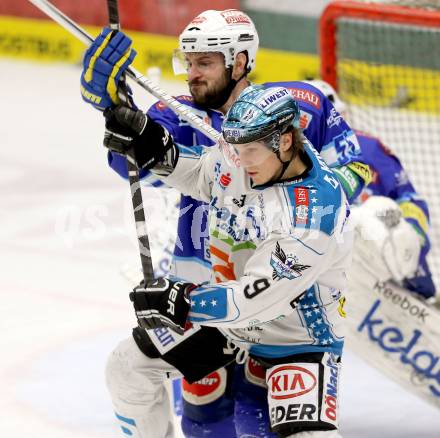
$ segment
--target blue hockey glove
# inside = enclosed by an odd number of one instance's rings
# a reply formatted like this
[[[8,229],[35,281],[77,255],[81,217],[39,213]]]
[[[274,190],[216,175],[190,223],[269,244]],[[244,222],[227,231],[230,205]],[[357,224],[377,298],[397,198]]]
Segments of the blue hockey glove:
[[[197,285],[172,280],[167,278],[158,278],[160,279],[150,281],[145,285],[143,282],[130,293],[130,299],[133,303],[139,326],[148,329],[152,329],[162,327],[168,327],[179,334],[183,334],[187,323],[187,318],[190,307],[189,293],[198,286]]]
[[[104,139],[104,146],[114,152],[125,155],[131,150],[133,151],[136,164],[139,169],[151,169],[157,164],[163,162],[170,148],[171,162],[172,167],[177,159],[177,148],[175,148],[172,137],[166,129],[143,113],[141,110],[135,110],[123,105],[112,109],[108,109],[103,113],[106,120],[106,127]]]
[[[105,27],[101,33],[87,50],[83,60],[83,70],[81,76],[81,92],[83,100],[91,104],[98,110],[103,111],[108,108],[119,104],[118,87],[125,85],[119,82],[122,75],[132,62],[137,52],[131,48],[132,40],[121,32],[117,31],[115,32]],[[131,90],[125,86],[124,92],[130,96]]]

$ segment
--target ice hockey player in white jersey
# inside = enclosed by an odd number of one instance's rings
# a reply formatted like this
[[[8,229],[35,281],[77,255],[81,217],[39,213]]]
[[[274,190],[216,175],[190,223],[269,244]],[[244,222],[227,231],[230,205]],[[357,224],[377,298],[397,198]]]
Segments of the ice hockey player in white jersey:
[[[233,360],[236,354],[244,351],[264,366],[272,428],[279,436],[310,437],[338,437],[338,381],[343,343],[342,327],[344,314],[341,305],[346,286],[346,273],[350,258],[351,240],[347,225],[349,210],[344,193],[333,173],[297,129],[299,116],[298,106],[286,89],[251,86],[244,91],[228,112],[223,132],[226,140],[221,148],[212,148],[198,157],[191,149],[179,147],[159,124],[145,119],[144,113],[121,106],[107,113],[105,145],[122,154],[130,147],[135,147],[137,164],[141,168],[148,167],[165,178],[166,183],[196,198],[209,202],[209,224],[211,244],[216,262],[231,266],[236,278],[218,283],[195,285],[163,277],[135,289],[131,296],[140,326],[160,330],[168,326],[180,333],[200,327],[199,331],[168,352],[146,339],[142,355],[132,338],[122,342],[109,360],[108,383],[118,416],[127,420],[132,435],[143,438],[172,436],[169,408],[163,384],[167,374],[176,375],[176,368],[192,383]]]
[[[251,19],[245,14],[236,10],[221,11],[206,11],[192,21],[180,37],[181,54],[189,57],[182,63],[187,66],[188,79],[194,100],[188,96],[178,97],[179,101],[191,108],[215,128],[220,130],[224,114],[241,89],[249,85],[245,75],[255,67],[255,56],[258,45],[258,36]],[[363,184],[363,173],[356,138],[344,121],[329,128],[325,123],[332,106],[317,90],[307,84],[296,82],[287,82],[282,84],[272,83],[265,86],[285,86],[299,101],[301,116],[300,124],[305,134],[319,151],[323,149],[330,159],[330,166],[359,181],[358,187],[350,190],[349,197],[356,196]],[[197,397],[198,381],[193,386],[184,381],[185,393],[183,405],[182,428],[187,437],[203,436],[207,434],[232,437],[236,434],[261,432],[260,414],[250,420],[243,415],[233,417],[235,401],[231,390],[233,365],[224,370],[219,370],[213,378],[220,377],[220,389],[205,397]],[[115,104],[108,97],[118,84],[118,79],[125,66],[132,60],[134,55],[129,40],[120,33],[110,38],[110,29],[105,29],[86,53],[82,78],[83,99],[102,110]],[[200,281],[193,268],[203,266],[203,274],[208,274],[211,265],[209,240],[205,231],[204,220],[200,220],[200,211],[206,212],[205,206],[191,197],[183,196],[179,221],[178,241],[184,246],[176,245],[174,256],[175,267],[177,260],[182,268],[176,270],[188,280]],[[210,140],[180,120],[159,102],[148,112],[149,116],[167,128],[177,142],[199,150],[201,145],[210,146]],[[125,158],[117,153],[109,152],[109,163],[119,173],[126,176]],[[207,50],[206,39],[216,37],[230,37],[230,45],[209,46],[208,53],[202,53]],[[223,266],[217,263],[214,267],[219,278],[230,278],[232,265]],[[184,48],[186,38],[191,36],[191,32],[200,36],[197,45]],[[247,63],[245,70],[237,70],[231,65],[243,63],[241,52],[246,54]],[[249,406],[237,403],[239,413],[251,412]],[[156,338],[168,340],[167,334],[161,332]],[[137,339],[144,332],[135,330],[134,335]],[[220,53],[221,63],[213,63],[213,57],[216,61]],[[148,171],[142,168],[140,173],[142,178]],[[98,48],[101,56],[95,60]],[[204,88],[207,88],[206,96],[202,96]],[[114,76],[116,62],[119,68]],[[246,39],[239,38],[243,34],[247,35]],[[118,417],[122,427],[125,423]],[[91,100],[87,98],[91,95],[96,96]],[[188,400],[193,393],[192,403]]]
[[[221,129],[223,115],[236,98],[240,90],[249,85],[245,74],[255,68],[255,57],[258,46],[258,34],[250,18],[242,12],[236,10],[216,11],[209,10],[199,15],[185,28],[179,39],[180,52],[183,70],[187,76],[192,96],[181,96],[177,99],[217,129]],[[360,183],[350,186],[346,193],[350,199],[356,197],[362,187],[365,171],[354,134],[344,121],[338,118],[339,124],[327,125],[327,118],[331,115],[332,105],[318,90],[306,83],[291,81],[283,83],[269,83],[265,86],[285,86],[298,101],[301,113],[300,124],[304,134],[323,155],[327,162],[338,175]],[[184,381],[184,392],[182,425],[185,436],[193,438],[207,434],[230,437],[257,433],[262,436],[261,415],[257,408],[255,418],[248,414],[252,411],[250,406],[235,400],[230,377],[234,368],[231,364],[226,371],[220,370],[205,381],[220,381],[219,390],[206,394],[211,389],[197,381],[193,386]],[[105,29],[86,53],[82,78],[83,97],[88,102],[102,110],[116,103],[107,97],[118,84],[118,77],[133,57],[129,39],[120,33],[111,38],[110,29]],[[188,196],[183,196],[179,221],[178,241],[174,254],[174,265],[178,274],[190,281],[198,282],[206,279],[211,267],[209,239],[206,232],[205,219],[206,205]],[[212,142],[202,134],[181,120],[160,102],[149,109],[148,116],[168,129],[177,143],[199,150],[201,145],[210,146]],[[124,156],[109,152],[109,165],[126,178],[126,165]],[[217,278],[231,278],[231,265],[213,264]],[[228,38],[229,44],[216,45],[209,44],[209,38]],[[186,44],[186,39],[196,36],[197,42],[190,46]],[[162,272],[162,263],[169,261],[169,254],[159,259]],[[243,64],[243,52],[246,56],[245,70],[235,67]],[[143,178],[149,172],[142,168],[140,173]],[[168,339],[165,333],[160,333],[160,339]],[[91,101],[86,97],[91,95],[97,97]],[[241,413],[234,418],[234,410]],[[255,400],[253,394],[246,399]],[[101,55],[96,59],[98,49]],[[155,250],[155,241],[151,244]]]
[[[385,303],[381,304],[380,310],[386,312],[373,321],[382,321],[385,330],[392,328],[397,333],[411,335],[412,329],[416,328],[423,337],[424,342],[419,341],[418,347],[436,358],[438,354],[435,332],[436,312],[404,294],[406,290],[422,299],[433,297],[435,289],[426,258],[430,245],[428,231],[429,217],[427,204],[416,191],[398,158],[384,146],[379,139],[371,135],[355,130],[362,152],[364,162],[370,166],[374,176],[372,182],[363,189],[352,210],[356,225],[355,244],[353,252],[355,261],[349,272],[349,277],[353,279],[345,308],[347,312],[349,346],[367,361],[406,388],[412,388],[417,395],[432,403],[439,399],[429,367],[423,373],[425,387],[411,385],[412,367],[405,366],[387,350],[388,346],[378,341],[377,326],[372,332],[365,328],[359,334],[359,327],[368,327],[371,320],[370,307],[376,308],[374,304],[380,293],[392,296],[396,305],[385,309]],[[265,405],[266,389],[261,366],[251,359],[244,364],[235,366],[233,391],[237,436],[245,433],[268,438],[272,436],[268,432],[269,416]],[[336,111],[331,120],[336,121],[339,113],[346,118],[346,106],[328,83],[320,80],[307,81],[322,92],[334,105]],[[406,308],[419,309],[418,314],[425,314],[426,323],[413,327],[413,319],[399,313]],[[204,381],[199,383],[201,394],[209,385]],[[413,367],[420,372],[424,365],[415,361]],[[343,185],[349,183],[349,178],[340,178]],[[405,289],[399,290],[397,284]],[[184,384],[185,397],[187,391]]]

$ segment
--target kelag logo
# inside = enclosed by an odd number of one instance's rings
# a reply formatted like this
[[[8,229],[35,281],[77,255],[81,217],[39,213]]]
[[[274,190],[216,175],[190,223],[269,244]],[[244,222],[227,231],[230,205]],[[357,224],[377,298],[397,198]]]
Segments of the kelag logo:
[[[432,384],[429,385],[429,389],[435,397],[440,397],[440,357],[433,352],[421,349],[419,342],[423,338],[423,333],[417,329],[413,330],[410,338],[406,339],[404,333],[396,326],[384,326],[384,320],[375,315],[378,311],[381,304],[381,300],[377,299],[360,324],[357,329],[360,333],[365,330],[370,340],[378,344],[381,349],[388,353],[394,353],[399,356],[399,360],[405,365],[409,365],[418,373],[427,379],[432,380]]]

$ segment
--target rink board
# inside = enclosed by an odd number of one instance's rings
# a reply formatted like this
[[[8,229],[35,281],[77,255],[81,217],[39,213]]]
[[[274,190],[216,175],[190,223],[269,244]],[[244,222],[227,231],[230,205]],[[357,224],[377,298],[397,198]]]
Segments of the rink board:
[[[84,45],[53,21],[0,16],[0,56],[18,59],[29,59],[41,62],[64,62],[76,64],[81,62],[84,50]],[[319,59],[317,55],[261,48],[258,53],[256,70],[251,74],[250,80],[259,82],[303,79],[307,77],[318,77]],[[128,35],[133,39],[133,46],[139,54],[132,65],[141,72],[151,67],[159,67],[164,78],[185,81],[184,77],[176,77],[172,69],[172,55],[178,44],[176,37],[146,33],[142,32],[128,31]],[[83,26],[93,36],[97,36],[102,28],[94,26]]]

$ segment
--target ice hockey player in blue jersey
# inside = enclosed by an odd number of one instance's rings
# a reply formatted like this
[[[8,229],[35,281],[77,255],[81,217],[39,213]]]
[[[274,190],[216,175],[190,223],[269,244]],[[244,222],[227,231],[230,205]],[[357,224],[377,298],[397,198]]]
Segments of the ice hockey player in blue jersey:
[[[241,90],[249,85],[245,75],[255,66],[255,55],[258,45],[258,35],[249,17],[237,11],[207,11],[199,16],[185,29],[180,38],[181,55],[186,57],[180,59],[186,66],[192,96],[181,96],[179,100],[190,107],[204,119],[220,130],[224,114]],[[349,188],[348,196],[353,199],[360,193],[369,170],[358,161],[362,160],[356,138],[344,121],[328,125],[327,121],[332,115],[332,106],[321,92],[312,86],[299,82],[283,83],[296,98],[301,110],[300,125],[314,146],[323,153],[324,157],[341,179],[347,178],[356,184],[344,185]],[[182,216],[179,221],[179,237],[175,252],[175,273],[180,277],[195,282],[206,281],[210,276],[211,258],[206,220],[207,205],[184,195],[181,205]],[[218,390],[213,397],[204,397],[205,405],[200,406],[201,398],[192,397],[196,404],[192,406],[185,401],[184,429],[187,436],[196,436],[205,434],[234,436],[234,424],[230,420],[234,407],[230,397],[218,397]],[[162,123],[180,144],[190,146],[195,150],[212,145],[211,141],[179,119],[162,104],[158,102],[148,113],[151,118]],[[234,36],[229,46],[216,46],[208,48],[204,45],[203,34],[211,37],[229,35]],[[110,153],[109,158],[110,165],[122,176],[126,176],[125,158],[118,154]],[[117,47],[102,51],[114,60],[119,52],[127,56],[131,51],[126,44],[121,50]],[[219,279],[227,279],[230,274],[227,267],[213,267]],[[184,47],[185,38],[198,35],[198,28],[201,34],[196,46]],[[254,39],[239,41],[236,36],[245,32]],[[220,394],[231,395],[230,381]],[[234,48],[235,58],[231,58],[230,46]],[[219,80],[219,61],[223,71]],[[239,67],[230,68],[234,61]],[[141,171],[141,176],[147,175],[147,171]],[[188,396],[194,388],[188,387]],[[101,91],[106,94],[106,86]],[[241,54],[245,54],[244,63]],[[274,87],[278,84],[267,84]],[[217,77],[211,72],[216,71]],[[98,49],[92,46],[91,50]],[[112,44],[113,39],[107,43]],[[253,427],[258,429],[258,424]]]

